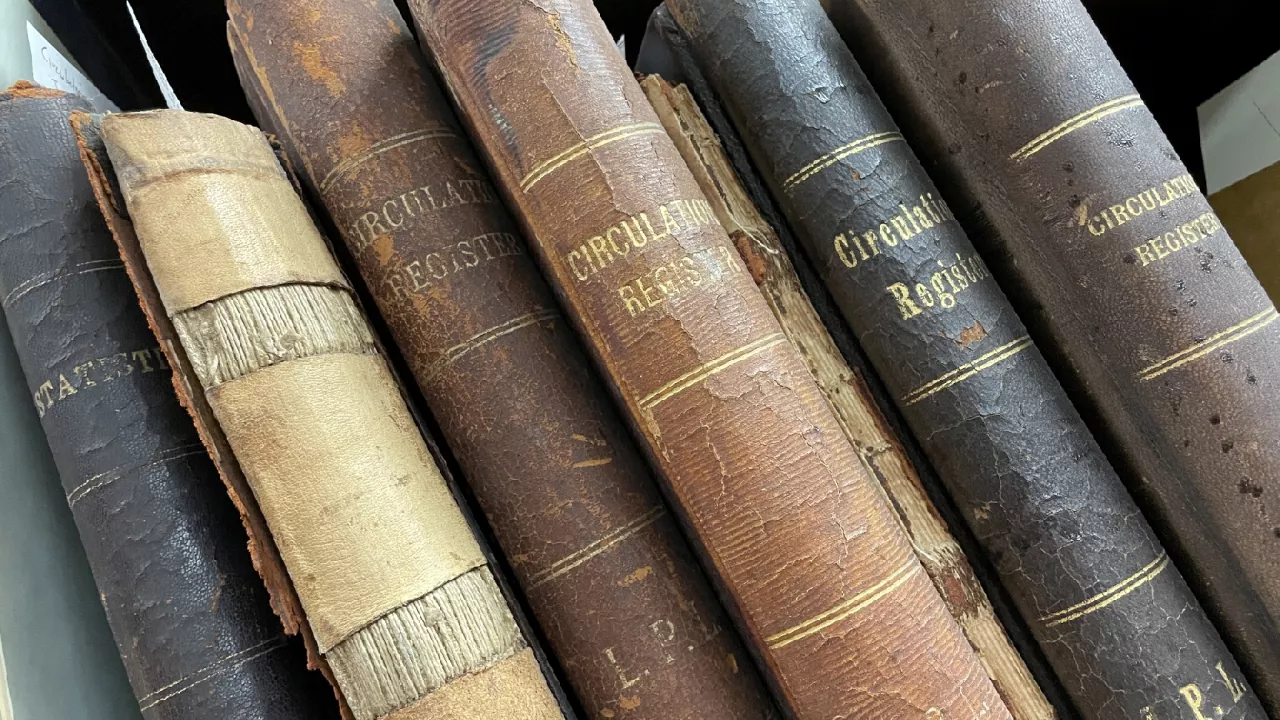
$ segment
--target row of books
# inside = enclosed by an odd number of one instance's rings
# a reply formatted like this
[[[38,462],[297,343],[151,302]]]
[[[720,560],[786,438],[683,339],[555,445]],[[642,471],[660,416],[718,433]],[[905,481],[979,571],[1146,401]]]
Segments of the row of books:
[[[219,116],[171,110],[101,114],[77,96],[21,82],[0,96],[0,297],[27,381],[141,715],[151,720],[222,718],[631,718],[926,718],[1262,718],[1280,713],[1280,521],[1267,504],[1280,483],[1280,326],[1275,309],[1077,0],[979,3],[950,0],[669,0],[653,15],[635,76],[587,0],[410,0],[407,19],[392,0],[227,1],[229,49],[261,130]]]

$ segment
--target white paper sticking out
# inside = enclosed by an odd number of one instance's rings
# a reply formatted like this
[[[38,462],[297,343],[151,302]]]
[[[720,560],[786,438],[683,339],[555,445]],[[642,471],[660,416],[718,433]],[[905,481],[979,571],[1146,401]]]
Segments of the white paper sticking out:
[[[624,32],[615,42],[615,44],[620,53],[623,55],[624,59],[626,58],[626,36]]]
[[[100,92],[86,76],[82,73],[61,53],[28,20],[26,24],[32,64],[32,80],[41,86],[77,94],[90,103],[98,112],[118,112],[119,108]]]
[[[183,109],[173,89],[153,53],[138,21],[131,3],[126,2],[126,6],[158,85],[169,109]]]

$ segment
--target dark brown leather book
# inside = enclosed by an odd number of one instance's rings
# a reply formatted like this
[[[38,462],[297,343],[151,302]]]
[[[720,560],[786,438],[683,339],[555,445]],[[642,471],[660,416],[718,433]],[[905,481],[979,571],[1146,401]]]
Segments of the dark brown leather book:
[[[298,719],[337,716],[337,706],[319,674],[308,673],[301,647],[287,640],[246,551],[244,529],[191,422],[173,395],[171,372],[146,323],[115,246],[97,208],[67,117],[89,106],[79,98],[56,91],[17,87],[0,96],[0,188],[0,205],[10,212],[0,233],[0,296],[45,430],[111,626],[143,716],[149,720]]]
[[[316,648],[357,720],[440,718],[550,720],[564,716],[469,523],[436,465],[349,286],[261,132],[223,118],[172,111],[105,116],[100,129],[112,167],[94,167],[105,179],[114,176],[136,233],[117,232],[123,255],[153,320],[161,312],[173,330],[161,333],[168,355],[180,371],[185,400],[201,399],[209,411],[198,413],[204,433],[218,432],[224,442],[209,442],[241,475],[235,484],[240,502],[251,499],[272,538]],[[122,206],[114,194],[99,200],[109,217]]]
[[[1269,498],[1280,495],[1280,329],[1276,312],[1079,1],[1056,0],[1028,3],[1009,0],[833,0],[830,11],[913,145],[927,158],[951,206],[1007,289],[1113,459],[1273,715],[1280,711],[1280,510]],[[1215,712],[1197,684],[1186,700],[1202,714]]]
[[[538,270],[392,1],[297,0],[293,2],[229,1],[229,41],[247,94],[264,127],[271,127],[298,163],[311,193],[321,201],[404,354],[505,554],[586,715],[592,718],[758,720],[777,716],[771,700],[656,488],[645,464]]]
[[[971,565],[922,485],[920,476],[873,397],[861,371],[848,363],[802,286],[797,272],[777,232],[754,205],[724,150],[686,85],[673,86],[657,75],[648,75],[640,84],[747,266],[781,327],[798,350],[867,471],[879,484],[927,573],[981,660],[982,664],[1015,720],[1054,718],[1055,712],[1008,637]]]
[[[1082,716],[1090,718],[1162,717],[1188,713],[1178,689],[1193,681],[1226,717],[1259,716],[1261,709],[1225,647],[1031,340],[1018,317],[815,0],[759,0],[749,6],[721,0],[667,0],[673,16],[688,33],[692,45],[799,237],[962,512],[997,564],[1003,580]]]
[[[586,1],[434,0],[410,3],[417,25],[556,291],[596,359],[702,551],[788,711],[796,718],[865,717],[1010,717],[839,426],[799,355],[787,339],[595,11]]]

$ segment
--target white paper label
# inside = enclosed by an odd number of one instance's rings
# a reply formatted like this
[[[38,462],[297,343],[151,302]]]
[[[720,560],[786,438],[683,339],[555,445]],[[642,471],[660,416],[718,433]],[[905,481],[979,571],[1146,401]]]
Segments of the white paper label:
[[[32,80],[41,86],[77,94],[86,100],[99,112],[119,112],[119,108],[97,89],[89,79],[84,75],[45,38],[31,23],[26,23],[32,63]]]
[[[146,37],[141,28],[131,3],[126,2],[126,6],[158,85],[165,100],[168,109],[183,109],[173,89],[153,53],[150,47]]]

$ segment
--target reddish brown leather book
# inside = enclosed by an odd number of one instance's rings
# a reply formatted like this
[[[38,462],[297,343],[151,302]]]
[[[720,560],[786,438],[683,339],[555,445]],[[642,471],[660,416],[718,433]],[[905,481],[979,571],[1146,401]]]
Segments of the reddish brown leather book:
[[[771,701],[665,505],[642,459],[549,291],[426,65],[392,0],[353,3],[342,0],[232,0],[228,35],[243,83],[262,124],[277,133],[332,219],[441,426],[578,698],[590,718],[760,720],[777,716]]]
[[[585,0],[426,0],[410,3],[422,36],[527,233],[545,271],[613,388],[711,567],[789,711],[797,718],[1006,718],[1010,716],[847,441],[796,350],[788,341],[595,11]]]

